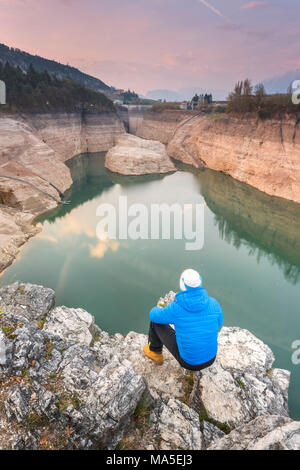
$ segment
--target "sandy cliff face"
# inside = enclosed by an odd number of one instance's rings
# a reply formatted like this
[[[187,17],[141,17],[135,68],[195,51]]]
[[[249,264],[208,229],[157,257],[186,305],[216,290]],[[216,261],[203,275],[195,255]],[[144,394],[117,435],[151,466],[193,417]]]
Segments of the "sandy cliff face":
[[[221,171],[270,195],[300,202],[300,122],[294,119],[274,120],[263,121],[247,117],[241,118],[208,116],[197,112],[174,110],[167,110],[163,112],[154,112],[129,109],[130,123],[130,132],[147,139],[154,139],[164,143],[168,143],[168,152],[171,157],[198,168],[205,166],[213,170]]]
[[[24,244],[30,237],[38,233],[39,229],[31,224],[33,219],[32,214],[19,211],[10,207],[0,206],[0,271],[10,264],[11,264],[19,250],[20,246]]]
[[[226,117],[214,119],[209,117],[199,116],[181,126],[175,133],[168,146],[168,152],[170,156],[185,163],[191,164],[197,167],[205,166],[228,174],[241,181],[251,185],[268,194],[300,202],[300,127],[295,120],[287,120],[282,121],[276,120],[265,121],[250,119],[239,119],[231,117]]]
[[[176,110],[167,110],[163,112],[152,112],[144,107],[129,107],[125,125],[129,128],[130,132],[145,139],[156,140],[168,144],[168,153],[171,157],[195,167],[207,167],[230,175],[268,194],[295,201],[300,203],[300,126],[298,121],[292,120],[261,121],[247,118],[241,119],[226,116],[219,118],[200,115],[196,112]],[[84,114],[76,113],[62,113],[23,115],[0,115],[0,174],[24,179],[33,186],[16,181],[0,178],[0,203],[1,235],[5,230],[5,221],[8,215],[2,211],[8,207],[33,220],[35,216],[56,206],[59,194],[49,183],[53,184],[63,192],[72,184],[70,170],[64,162],[74,156],[88,152],[105,152],[115,145],[119,136],[125,132],[124,124],[118,115],[112,112],[89,112]],[[12,261],[23,239],[30,233],[27,223],[21,227],[14,244],[7,244],[7,236],[0,238],[0,271]],[[54,199],[40,192],[36,188],[50,194]]]
[[[53,184],[63,192],[71,186],[72,180],[69,168],[63,163],[75,155],[88,152],[99,152],[106,151],[115,144],[117,137],[125,131],[124,127],[117,115],[113,112],[89,112],[84,114],[78,113],[62,113],[19,115],[0,115],[0,175],[20,178],[30,184],[4,178],[0,178],[0,218],[1,222],[0,245],[0,272],[14,259],[20,245],[34,232],[29,226],[34,217],[46,211],[55,207],[58,203],[53,199],[59,199],[59,193],[49,183]],[[3,235],[9,228],[5,222],[8,216],[7,211],[8,207],[21,214],[26,214],[26,224],[21,224],[21,228],[15,231],[17,239],[12,242],[12,230],[9,237]],[[36,188],[48,193],[52,198],[37,190]],[[14,214],[12,220],[16,219]]]
[[[46,182],[51,182],[63,192],[72,185],[72,181],[69,169],[63,162],[80,153],[106,151],[115,144],[117,138],[121,133],[125,132],[124,127],[115,113],[87,113],[83,115],[76,113],[71,114],[63,113],[25,115],[14,117],[0,117],[0,174],[10,176],[23,178],[57,197],[57,192]],[[10,188],[19,207],[38,213],[54,206],[55,202],[31,188],[15,181],[11,183],[7,180],[0,178],[0,194],[6,188]],[[39,204],[35,205],[32,200],[38,198]],[[31,198],[29,203],[25,202],[29,196]]]
[[[171,139],[175,131],[182,121],[189,118],[195,114],[194,112],[181,110],[166,110],[163,112],[153,112],[148,109],[148,107],[138,107],[131,106],[128,111],[129,115],[129,132],[134,134],[141,138],[160,141],[162,143],[167,144]]]

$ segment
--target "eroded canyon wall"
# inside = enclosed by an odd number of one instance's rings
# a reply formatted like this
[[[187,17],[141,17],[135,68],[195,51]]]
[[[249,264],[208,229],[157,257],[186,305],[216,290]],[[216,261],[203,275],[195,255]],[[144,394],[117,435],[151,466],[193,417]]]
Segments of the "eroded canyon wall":
[[[152,112],[148,110],[140,118],[136,127],[136,135],[149,139],[154,139],[168,144],[168,154],[175,159],[198,168],[205,167],[223,172],[268,194],[300,203],[300,120],[296,118],[290,118],[267,120],[263,121],[250,116],[240,117],[234,117],[226,115],[208,114],[190,111],[168,110],[161,112]],[[135,115],[137,111],[129,110],[129,114]]]
[[[205,166],[214,170],[221,171],[270,195],[288,199],[300,203],[300,127],[295,119],[275,120],[264,121],[244,118],[222,117],[212,118],[204,116],[198,116],[176,131],[168,146],[168,152],[170,156],[185,163],[191,164],[197,167]]]
[[[125,132],[123,123],[115,112],[99,112],[91,111],[82,113],[54,113],[11,115],[4,114],[0,115],[0,177],[0,250],[0,272],[13,260],[19,248],[32,234],[36,233],[31,224],[36,216],[56,206],[56,201],[45,194],[40,192],[36,187],[59,200],[59,192],[48,183],[54,184],[62,193],[71,186],[72,182],[71,172],[65,162],[76,155],[89,152],[104,152],[114,145],[119,135]],[[24,180],[31,185],[2,177],[7,176]]]
[[[155,111],[151,111],[148,106],[128,106],[129,122],[129,129],[130,133],[142,138],[150,140],[157,140],[166,145],[172,138],[175,131],[182,121],[189,118],[196,113],[192,111],[176,110],[166,110],[162,112]]]

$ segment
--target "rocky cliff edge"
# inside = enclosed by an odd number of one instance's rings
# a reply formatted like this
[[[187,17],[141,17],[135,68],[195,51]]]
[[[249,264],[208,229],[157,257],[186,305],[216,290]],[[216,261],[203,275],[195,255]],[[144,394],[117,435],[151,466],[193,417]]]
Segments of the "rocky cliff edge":
[[[300,423],[290,420],[288,410],[288,391],[290,375],[288,371],[272,368],[274,356],[269,347],[245,329],[223,327],[219,336],[219,352],[214,366],[198,373],[191,373],[182,369],[167,351],[163,366],[157,366],[144,357],[141,350],[147,340],[146,336],[132,332],[125,337],[119,334],[111,336],[95,325],[94,318],[84,310],[55,306],[55,293],[50,289],[35,285],[17,283],[0,288],[0,449],[160,449],[164,450],[259,449],[300,449]]]

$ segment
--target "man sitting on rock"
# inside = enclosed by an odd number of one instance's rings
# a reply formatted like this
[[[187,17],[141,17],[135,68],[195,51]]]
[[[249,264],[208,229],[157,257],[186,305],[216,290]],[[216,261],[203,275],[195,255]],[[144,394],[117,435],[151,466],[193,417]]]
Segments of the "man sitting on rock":
[[[176,295],[174,301],[164,308],[157,306],[151,310],[150,315],[149,344],[144,346],[144,354],[158,364],[162,364],[164,359],[162,351],[164,345],[184,369],[197,371],[208,367],[214,363],[217,354],[218,346],[218,334],[223,322],[223,317],[222,310],[218,302],[213,298],[209,297],[206,291],[202,286],[202,279],[198,272],[192,269],[187,269],[181,274],[180,283],[181,292]],[[175,329],[171,327],[170,325],[174,325]]]

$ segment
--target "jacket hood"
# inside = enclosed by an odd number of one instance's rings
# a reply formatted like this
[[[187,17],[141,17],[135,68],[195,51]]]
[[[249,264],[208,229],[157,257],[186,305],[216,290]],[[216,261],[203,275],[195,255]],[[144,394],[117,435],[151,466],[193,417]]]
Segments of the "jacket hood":
[[[205,289],[201,287],[190,289],[179,293],[176,296],[178,304],[183,308],[188,311],[194,312],[198,312],[203,310],[206,308],[209,301],[209,297]]]

